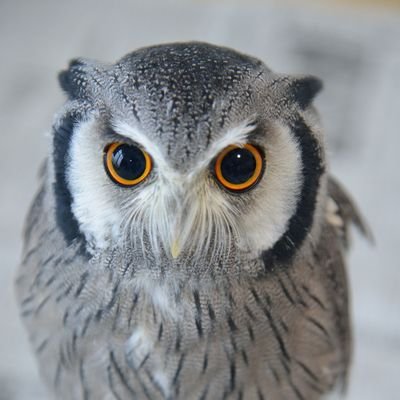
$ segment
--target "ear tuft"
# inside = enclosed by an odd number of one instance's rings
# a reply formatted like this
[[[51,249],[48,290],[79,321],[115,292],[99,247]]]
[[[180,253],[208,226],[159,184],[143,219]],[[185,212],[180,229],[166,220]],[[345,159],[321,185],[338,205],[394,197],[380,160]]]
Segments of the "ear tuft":
[[[320,92],[323,87],[323,83],[320,79],[313,76],[305,76],[307,77],[295,78],[291,81],[290,89],[291,95],[303,110],[310,106],[316,95]]]
[[[68,69],[61,71],[58,75],[58,80],[60,85],[64,92],[68,95],[69,99],[74,99],[82,96],[82,94],[86,86],[87,81],[85,68],[88,64],[82,59],[72,59],[69,64]]]

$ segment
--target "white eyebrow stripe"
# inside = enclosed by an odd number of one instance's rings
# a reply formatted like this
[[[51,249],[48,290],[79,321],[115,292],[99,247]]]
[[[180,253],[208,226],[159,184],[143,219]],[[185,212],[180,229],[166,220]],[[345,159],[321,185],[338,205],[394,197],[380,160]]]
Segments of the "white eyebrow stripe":
[[[150,140],[145,134],[135,127],[125,122],[117,121],[113,121],[112,125],[115,132],[122,136],[124,136],[139,144],[151,155],[154,160],[156,160],[159,167],[164,170],[169,170],[170,167],[161,150],[154,141]]]
[[[189,180],[206,169],[207,169],[210,163],[222,150],[231,145],[244,145],[248,140],[248,134],[254,130],[256,125],[249,120],[245,120],[240,124],[233,128],[229,129],[218,138],[213,141],[202,157],[196,164],[192,171],[188,175]],[[126,137],[139,144],[156,160],[160,170],[166,173],[171,173],[175,176],[178,171],[173,170],[165,158],[163,153],[156,143],[148,138],[145,134],[135,127],[123,121],[114,121],[112,125],[116,133]]]
[[[252,120],[245,120],[239,125],[233,128],[228,130],[215,140],[214,140],[209,148],[203,155],[201,160],[196,164],[195,171],[193,171],[193,174],[202,170],[207,167],[210,163],[222,150],[231,145],[243,145],[247,142],[248,138],[248,134],[254,130],[256,126],[255,124],[250,122]]]

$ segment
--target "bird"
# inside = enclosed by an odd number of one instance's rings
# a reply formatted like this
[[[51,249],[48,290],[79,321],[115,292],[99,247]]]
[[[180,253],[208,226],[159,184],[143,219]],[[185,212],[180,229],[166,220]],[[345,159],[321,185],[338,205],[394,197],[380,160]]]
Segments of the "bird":
[[[259,400],[311,400],[346,391],[350,367],[352,342],[346,262],[351,225],[368,236],[368,228],[350,195],[329,171],[323,127],[313,100],[322,88],[322,81],[311,75],[289,75],[272,71],[260,60],[232,49],[201,42],[180,42],[143,47],[128,54],[113,64],[77,58],[58,77],[67,100],[53,121],[48,155],[39,174],[40,185],[26,219],[21,263],[16,276],[16,294],[20,312],[43,380],[51,398],[65,400],[158,399],[213,400],[228,399]]]

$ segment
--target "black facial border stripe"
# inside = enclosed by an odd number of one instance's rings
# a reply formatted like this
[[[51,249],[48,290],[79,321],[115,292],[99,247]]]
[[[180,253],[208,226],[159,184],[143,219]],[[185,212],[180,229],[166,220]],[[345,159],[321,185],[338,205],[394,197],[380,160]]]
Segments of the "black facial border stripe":
[[[312,227],[316,205],[320,179],[324,172],[325,168],[321,152],[321,148],[318,141],[309,128],[302,117],[298,116],[296,120],[289,125],[299,145],[301,153],[303,183],[299,200],[294,214],[289,221],[287,230],[275,245],[270,249],[263,252],[262,257],[266,270],[272,269],[277,262],[285,263],[289,261],[294,255],[296,251],[301,245]]]
[[[72,197],[66,177],[66,173],[68,165],[69,152],[72,140],[74,127],[77,121],[77,116],[73,114],[67,114],[58,126],[53,129],[53,155],[55,176],[54,189],[56,204],[56,222],[63,234],[68,245],[72,244],[75,240],[84,244],[84,237],[79,229],[79,225],[72,211]]]

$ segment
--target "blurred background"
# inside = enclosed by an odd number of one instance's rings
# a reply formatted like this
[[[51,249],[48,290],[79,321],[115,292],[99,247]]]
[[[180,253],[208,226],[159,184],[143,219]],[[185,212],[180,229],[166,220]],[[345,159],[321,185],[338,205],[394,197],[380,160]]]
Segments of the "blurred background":
[[[46,400],[15,304],[12,284],[20,255],[23,220],[36,187],[37,170],[47,151],[48,141],[46,134],[51,125],[53,114],[63,102],[63,96],[57,84],[56,75],[72,57],[82,56],[112,62],[136,47],[170,41],[201,40],[229,46],[263,59],[274,70],[287,73],[312,73],[325,81],[325,91],[317,98],[317,105],[321,111],[329,144],[331,167],[335,175],[349,188],[372,227],[376,240],[376,247],[371,247],[358,236],[354,236],[349,272],[352,289],[352,310],[355,333],[355,353],[348,397],[352,400],[400,399],[400,263],[397,251],[400,246],[400,173],[398,149],[400,142],[400,0],[308,1],[269,1],[255,0],[229,1],[146,1],[146,5],[137,1],[26,1],[0,0],[0,117],[2,152],[0,159],[1,196],[0,201],[0,400]]]

